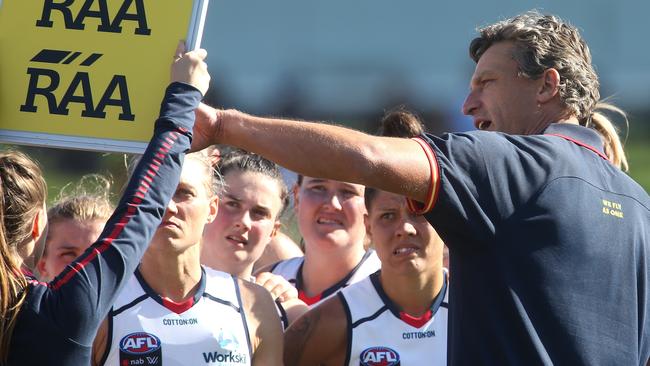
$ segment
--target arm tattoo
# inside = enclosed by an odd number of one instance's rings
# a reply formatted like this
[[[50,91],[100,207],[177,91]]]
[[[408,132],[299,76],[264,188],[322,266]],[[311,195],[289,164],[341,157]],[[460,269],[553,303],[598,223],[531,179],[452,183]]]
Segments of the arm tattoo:
[[[305,350],[305,346],[313,334],[317,324],[320,319],[320,312],[316,311],[314,312],[309,312],[297,320],[287,331],[285,338],[286,339],[284,357],[286,366],[298,365],[298,363],[301,359]]]

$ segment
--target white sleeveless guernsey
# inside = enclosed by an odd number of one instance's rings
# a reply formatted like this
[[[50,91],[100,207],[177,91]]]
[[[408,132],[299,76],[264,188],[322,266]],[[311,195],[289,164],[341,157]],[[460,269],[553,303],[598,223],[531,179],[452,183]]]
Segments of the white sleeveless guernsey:
[[[366,252],[361,260],[357,265],[347,276],[340,281],[316,296],[312,297],[307,297],[303,291],[302,278],[302,268],[304,261],[304,257],[296,257],[276,263],[271,270],[272,274],[280,275],[293,285],[299,291],[299,298],[311,307],[315,306],[336,293],[341,289],[360,281],[380,269],[381,263],[375,251],[371,249]]]
[[[354,366],[372,366],[421,365],[434,366],[447,364],[447,329],[448,313],[447,290],[447,273],[440,293],[433,300],[429,315],[419,320],[400,313],[395,304],[388,298],[380,284],[378,271],[362,281],[343,289],[338,295],[342,302],[348,318],[348,345],[345,365]]]
[[[217,365],[240,366],[251,365],[252,352],[249,333],[237,282],[230,274],[203,267],[199,287],[194,298],[181,304],[174,303],[160,297],[147,285],[138,269],[123,289],[108,316],[109,327],[107,346],[103,364],[113,366],[146,366]]]

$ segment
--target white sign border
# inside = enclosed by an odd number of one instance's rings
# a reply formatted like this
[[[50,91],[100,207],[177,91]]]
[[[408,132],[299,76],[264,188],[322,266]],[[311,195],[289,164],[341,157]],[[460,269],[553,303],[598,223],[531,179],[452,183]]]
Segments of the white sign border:
[[[117,140],[101,138],[84,137],[65,135],[46,133],[41,133],[0,129],[0,143],[23,145],[80,150],[85,150],[101,152],[129,153],[138,154],[142,154],[146,148],[147,143],[137,141]]]

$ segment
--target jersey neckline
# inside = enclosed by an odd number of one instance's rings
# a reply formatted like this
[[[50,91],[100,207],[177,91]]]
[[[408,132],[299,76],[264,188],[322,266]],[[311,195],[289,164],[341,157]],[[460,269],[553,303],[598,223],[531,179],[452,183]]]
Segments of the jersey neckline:
[[[391,313],[397,318],[415,328],[421,328],[434,317],[441,305],[446,306],[443,301],[447,292],[448,282],[448,277],[447,272],[443,270],[443,284],[439,292],[433,300],[427,312],[419,317],[415,317],[402,311],[399,306],[390,299],[384,290],[380,280],[380,274],[381,270],[379,270],[369,276],[371,282],[380,298]]]
[[[199,285],[196,291],[192,297],[182,302],[176,302],[170,299],[161,296],[153,290],[145,280],[140,271],[138,266],[134,274],[139,283],[146,294],[155,301],[169,310],[177,314],[180,314],[188,310],[198,302],[205,292],[206,282],[206,275],[203,266],[201,266],[201,277],[199,281]]]
[[[309,307],[310,306],[335,293],[342,288],[346,287],[348,282],[356,273],[365,262],[374,252],[373,250],[367,250],[359,262],[344,278],[315,296],[309,297],[304,291],[304,285],[302,273],[304,264],[304,258],[297,271],[295,285],[299,295],[299,299],[306,303]]]
[[[548,126],[544,132],[544,135],[547,135],[559,137],[574,143],[579,146],[588,149],[606,160],[610,160],[605,154],[603,141],[599,134],[594,130],[584,126],[566,123],[553,123]]]

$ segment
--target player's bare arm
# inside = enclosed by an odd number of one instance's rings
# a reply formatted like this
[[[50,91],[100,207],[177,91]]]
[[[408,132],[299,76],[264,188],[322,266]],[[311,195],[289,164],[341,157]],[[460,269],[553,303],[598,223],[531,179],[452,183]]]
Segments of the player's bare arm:
[[[334,296],[309,311],[293,323],[285,333],[284,340],[284,362],[286,366],[311,366],[315,365],[330,366],[338,366],[344,364],[347,346],[347,318],[342,304],[338,296]]]
[[[197,150],[216,143],[227,143],[264,156],[291,170],[309,176],[320,177],[362,184],[406,196],[421,201],[425,200],[430,183],[431,171],[428,159],[420,145],[413,140],[373,136],[354,130],[326,124],[257,117],[233,110],[216,110],[203,104],[198,108],[193,143],[193,149]]]
[[[282,366],[283,333],[281,323],[274,303],[268,291],[260,286],[243,280],[238,280],[241,291],[243,305],[250,333],[253,351],[252,362],[252,366]]]

